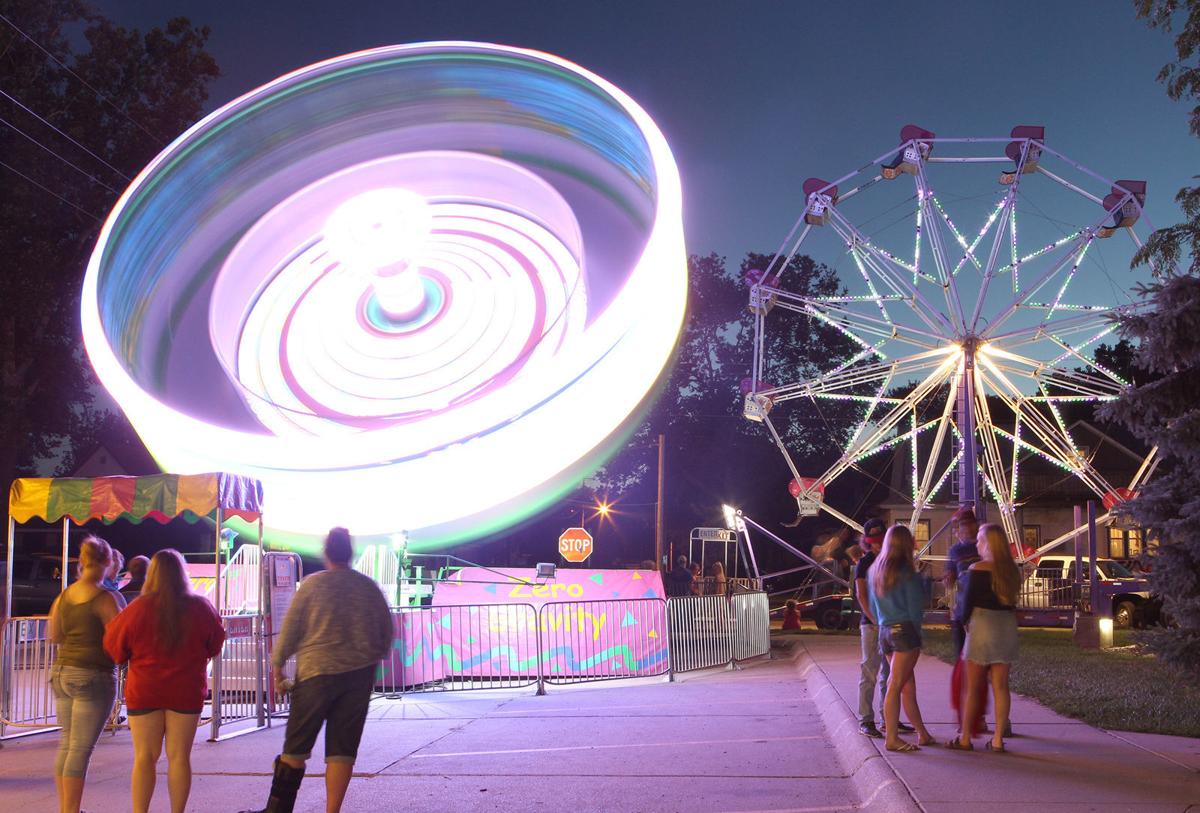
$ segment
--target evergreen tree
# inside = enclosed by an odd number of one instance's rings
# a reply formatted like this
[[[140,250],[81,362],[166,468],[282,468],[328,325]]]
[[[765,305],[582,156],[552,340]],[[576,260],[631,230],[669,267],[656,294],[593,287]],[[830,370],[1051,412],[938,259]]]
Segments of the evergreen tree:
[[[1156,274],[1153,282],[1138,289],[1151,307],[1145,312],[1121,318],[1122,335],[1138,343],[1134,363],[1151,374],[1150,381],[1138,382],[1105,410],[1107,417],[1119,421],[1147,443],[1157,446],[1163,460],[1158,472],[1126,509],[1156,545],[1149,554],[1151,584],[1175,625],[1146,634],[1145,643],[1164,660],[1200,676],[1200,185],[1182,188],[1176,197],[1186,218],[1183,222],[1155,232],[1134,258],[1135,265],[1149,264]],[[1172,99],[1196,102],[1190,113],[1190,130],[1200,138],[1200,0],[1135,0],[1136,13],[1153,27],[1176,32],[1175,47],[1177,60],[1165,66],[1159,75]]]

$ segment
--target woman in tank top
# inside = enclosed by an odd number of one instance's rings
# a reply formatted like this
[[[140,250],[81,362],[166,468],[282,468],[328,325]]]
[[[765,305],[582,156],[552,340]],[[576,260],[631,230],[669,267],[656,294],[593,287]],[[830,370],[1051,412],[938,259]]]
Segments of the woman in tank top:
[[[78,813],[88,766],[93,749],[111,713],[116,693],[116,672],[114,664],[102,647],[105,627],[119,612],[118,596],[101,585],[113,558],[112,551],[107,542],[95,536],[87,536],[81,546],[78,580],[61,593],[52,606],[49,619],[49,639],[59,645],[50,683],[56,699],[56,712],[61,731],[55,763],[55,779],[60,813]]]

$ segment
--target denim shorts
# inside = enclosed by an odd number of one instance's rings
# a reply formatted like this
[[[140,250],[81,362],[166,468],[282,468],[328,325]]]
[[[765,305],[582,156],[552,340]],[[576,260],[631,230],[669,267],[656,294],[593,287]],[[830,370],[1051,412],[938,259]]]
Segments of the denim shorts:
[[[880,649],[886,656],[896,652],[906,652],[920,649],[922,645],[921,632],[915,624],[909,621],[905,621],[898,624],[885,625],[880,628]]]
[[[352,672],[319,675],[299,681],[293,689],[283,751],[283,755],[304,760],[308,760],[323,723],[325,727],[325,762],[354,762],[366,719],[370,697],[374,687],[377,665],[372,665]]]

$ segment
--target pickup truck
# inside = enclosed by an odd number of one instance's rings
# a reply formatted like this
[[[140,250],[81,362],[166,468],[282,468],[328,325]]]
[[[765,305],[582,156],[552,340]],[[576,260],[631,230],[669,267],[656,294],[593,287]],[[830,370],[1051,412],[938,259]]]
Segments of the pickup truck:
[[[61,558],[53,555],[37,555],[27,558],[16,558],[13,563],[12,602],[12,617],[43,615],[47,614],[53,601],[61,591]],[[69,570],[68,579],[73,582],[77,560],[73,558],[68,563]],[[0,567],[4,566],[4,562],[0,560]]]
[[[1161,603],[1151,593],[1146,579],[1133,573],[1115,560],[1097,559],[1099,597],[1096,605],[1110,611],[1116,628],[1126,628],[1156,623],[1159,619]],[[1074,556],[1064,555],[1042,556],[1021,587],[1018,604],[1021,609],[1062,609],[1074,607],[1074,588],[1076,577],[1076,564]],[[1080,590],[1081,598],[1086,607],[1089,603],[1090,579],[1089,557],[1083,557]]]

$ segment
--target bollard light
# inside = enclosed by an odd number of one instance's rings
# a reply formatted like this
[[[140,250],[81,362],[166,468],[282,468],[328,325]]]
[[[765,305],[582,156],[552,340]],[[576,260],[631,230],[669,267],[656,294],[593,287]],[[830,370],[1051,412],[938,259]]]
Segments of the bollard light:
[[[1103,617],[1099,619],[1099,636],[1100,640],[1099,645],[1101,649],[1110,648],[1113,646],[1114,629],[1114,623],[1112,618],[1107,618]]]

